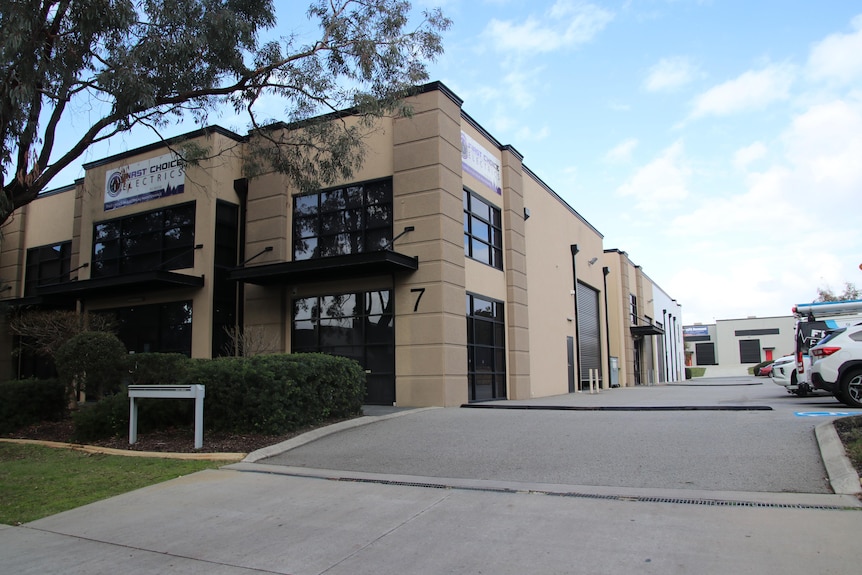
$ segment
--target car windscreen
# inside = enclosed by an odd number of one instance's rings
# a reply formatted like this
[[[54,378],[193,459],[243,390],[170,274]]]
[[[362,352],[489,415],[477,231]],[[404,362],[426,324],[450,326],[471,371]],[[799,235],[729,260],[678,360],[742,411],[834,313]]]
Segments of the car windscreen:
[[[837,336],[845,332],[847,328],[838,328],[833,331],[829,332],[825,337],[820,340],[817,344],[818,345],[824,344],[835,338]]]

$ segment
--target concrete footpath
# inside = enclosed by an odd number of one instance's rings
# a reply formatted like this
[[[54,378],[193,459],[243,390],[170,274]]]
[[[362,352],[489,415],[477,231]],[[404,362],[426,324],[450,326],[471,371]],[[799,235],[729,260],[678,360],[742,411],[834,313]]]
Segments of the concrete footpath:
[[[450,475],[365,471],[273,464],[274,459],[288,454],[268,452],[220,469],[204,471],[16,527],[0,526],[0,572],[20,574],[167,573],[194,574],[436,574],[445,573],[734,574],[858,573],[862,555],[857,536],[862,525],[862,506],[855,496],[830,493],[786,493],[573,484]],[[372,416],[334,435],[319,434],[311,444],[302,439],[274,451],[305,449],[338,439],[349,444],[355,433],[375,427],[413,434],[413,448],[424,450],[424,459],[435,460],[435,445],[421,439],[434,433],[427,427],[440,421],[425,416],[435,411],[406,411]],[[624,405],[638,396],[653,401],[648,389],[600,400],[569,395],[569,402]],[[464,440],[462,450],[481,450],[487,443]],[[483,429],[490,438],[501,435],[503,429]],[[583,462],[600,468],[601,461]]]

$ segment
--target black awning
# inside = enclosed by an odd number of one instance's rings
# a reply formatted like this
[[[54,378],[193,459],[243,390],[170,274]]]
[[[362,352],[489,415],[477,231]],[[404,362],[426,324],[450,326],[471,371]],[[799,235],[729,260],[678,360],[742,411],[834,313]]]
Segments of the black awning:
[[[653,336],[664,335],[664,330],[656,325],[649,324],[649,325],[630,326],[632,336],[636,337]]]
[[[107,295],[115,295],[119,292],[150,292],[189,287],[198,288],[204,286],[204,276],[193,276],[167,271],[159,270],[108,277],[73,281],[37,287],[38,296],[51,301],[66,299],[81,299],[92,298]]]
[[[235,269],[228,274],[228,279],[259,285],[274,285],[292,283],[303,283],[334,279],[341,279],[385,274],[414,272],[418,269],[418,258],[387,250],[296,261],[275,263]]]

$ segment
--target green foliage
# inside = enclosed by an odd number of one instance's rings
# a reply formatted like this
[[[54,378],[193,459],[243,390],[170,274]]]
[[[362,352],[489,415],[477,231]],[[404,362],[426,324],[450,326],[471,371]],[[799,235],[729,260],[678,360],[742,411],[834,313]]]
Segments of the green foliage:
[[[360,365],[349,359],[322,354],[273,354],[242,358],[221,358],[213,360],[197,360],[189,375],[189,383],[197,382],[206,384],[205,425],[224,431],[281,434],[331,418],[347,417],[359,414],[364,394],[365,374]]]
[[[451,23],[437,10],[425,12],[419,22],[412,18],[410,3],[404,0],[313,0],[306,15],[312,24],[296,23],[296,30],[318,27],[318,33],[307,38],[288,29],[291,21],[278,27],[286,37],[261,43],[261,34],[277,25],[273,0],[185,0],[136,2],[132,0],[83,0],[46,4],[32,0],[19,0],[0,3],[0,120],[0,225],[18,208],[32,201],[61,170],[83,155],[92,144],[128,132],[140,124],[157,132],[187,116],[203,127],[210,113],[231,109],[248,115],[249,124],[256,128],[272,121],[258,116],[257,103],[280,99],[285,119],[291,123],[352,106],[361,122],[390,113],[405,112],[402,99],[410,87],[427,79],[426,63],[442,53],[441,34]],[[249,159],[248,165],[258,169],[268,163],[302,187],[319,187],[355,170],[363,153],[362,130],[339,121],[335,125],[266,139],[270,145],[262,163]],[[65,115],[88,109],[87,121],[66,148],[54,150],[68,140],[56,136]],[[175,148],[191,164],[206,156],[198,146]]]
[[[42,421],[58,420],[62,418],[66,411],[66,398],[64,385],[57,380],[16,380],[0,383],[0,434],[4,434],[28,425]]]
[[[828,302],[854,300],[862,299],[862,290],[858,289],[852,282],[845,282],[843,292],[837,295],[828,287],[822,288],[818,287],[816,302]]]
[[[92,397],[117,391],[127,373],[127,351],[124,345],[115,335],[105,332],[84,332],[73,337],[60,347],[55,354],[55,362],[60,379],[64,382],[70,392],[84,391]]]
[[[331,419],[351,417],[360,413],[365,391],[365,372],[357,362],[345,358],[322,354],[275,354],[249,357],[226,357],[209,360],[200,359],[154,358],[152,363],[166,365],[173,361],[182,367],[184,381],[172,376],[170,383],[203,384],[207,387],[204,408],[205,430],[279,435]],[[127,434],[129,422],[129,398],[124,391],[84,407],[74,414],[76,442]],[[187,426],[193,422],[193,404],[192,400],[138,399],[139,433],[174,426]],[[152,379],[142,383],[169,383]]]
[[[157,384],[172,385],[184,380],[191,361],[187,356],[177,353],[139,353],[127,355],[129,376],[128,383],[138,385],[153,385]]]
[[[74,425],[73,440],[83,443],[97,439],[118,436],[124,433],[128,433],[130,404],[128,396],[125,392],[102,398],[97,402],[82,405],[79,410],[72,413]]]

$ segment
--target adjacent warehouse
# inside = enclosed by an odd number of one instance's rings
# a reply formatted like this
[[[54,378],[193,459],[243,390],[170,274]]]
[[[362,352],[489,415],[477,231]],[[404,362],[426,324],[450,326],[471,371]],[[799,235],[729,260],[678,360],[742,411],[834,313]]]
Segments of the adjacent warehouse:
[[[686,365],[707,367],[706,375],[744,375],[753,365],[795,353],[795,318],[791,316],[778,316],[776,317],[717,320],[715,324],[696,325],[684,326],[685,356]]]
[[[175,141],[160,142],[87,164],[85,176],[74,185],[48,193],[20,211],[5,228],[0,258],[0,301],[12,309],[70,309],[83,315],[109,313],[118,320],[120,337],[133,352],[170,351],[205,358],[236,352],[236,333],[255,334],[256,353],[320,351],[354,358],[367,369],[369,403],[415,406],[452,406],[471,401],[532,398],[580,391],[596,376],[603,387],[681,380],[682,336],[678,326],[680,306],[638,270],[633,275],[624,252],[604,251],[602,235],[526,166],[517,150],[497,141],[462,110],[462,101],[444,85],[433,82],[412,98],[413,116],[383,119],[370,137],[365,165],[348,182],[302,194],[276,172],[249,179],[243,177],[244,150],[252,138],[214,127],[182,136],[221,153],[196,165],[186,165],[172,150]],[[28,361],[5,352],[0,360],[0,377],[28,376]],[[1,348],[12,350],[16,343],[4,328]],[[294,128],[276,124],[270,133]]]

